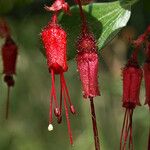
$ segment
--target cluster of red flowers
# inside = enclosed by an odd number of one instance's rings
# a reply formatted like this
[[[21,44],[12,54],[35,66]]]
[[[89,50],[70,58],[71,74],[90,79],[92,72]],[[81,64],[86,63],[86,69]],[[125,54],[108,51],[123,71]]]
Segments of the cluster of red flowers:
[[[5,81],[8,87],[7,101],[6,106],[6,119],[8,118],[9,106],[9,101],[10,87],[14,86],[15,82],[13,78],[13,75],[17,74],[16,73],[16,63],[18,51],[17,45],[16,45],[11,36],[9,28],[5,20],[1,20],[0,23],[0,37],[4,38],[5,40],[5,42],[3,46],[2,47],[2,51],[1,51],[3,63],[3,69],[4,79],[4,83]]]
[[[52,126],[53,120],[53,110],[54,108],[54,113],[58,121],[58,123],[61,123],[62,119],[62,101],[64,102],[64,106],[65,110],[67,123],[68,127],[68,131],[70,139],[70,143],[73,144],[73,141],[71,128],[70,124],[69,113],[67,103],[67,99],[70,108],[70,112],[73,114],[77,113],[76,112],[74,106],[71,101],[64,76],[64,71],[65,73],[68,69],[67,62],[66,50],[67,44],[67,35],[66,33],[61,27],[58,23],[57,18],[58,12],[63,9],[65,13],[69,13],[69,5],[63,0],[56,0],[52,5],[51,7],[45,6],[45,9],[53,12],[53,15],[51,20],[48,24],[42,31],[41,35],[44,46],[46,51],[46,55],[49,72],[51,73],[51,90],[50,103],[49,122],[48,130],[50,131],[53,130],[53,124]],[[56,73],[60,75],[60,103],[58,104],[56,93],[55,84],[55,77]]]
[[[66,72],[68,68],[67,63],[66,48],[67,40],[67,36],[65,31],[61,27],[58,23],[57,19],[57,15],[60,10],[63,10],[65,13],[70,14],[68,2],[67,4],[64,0],[55,0],[51,7],[45,6],[46,11],[52,11],[53,15],[51,20],[47,26],[43,29],[41,34],[43,43],[46,51],[47,62],[49,71],[51,74],[52,79],[51,84],[52,84],[50,100],[50,116],[48,130],[53,130],[52,122],[53,122],[52,116],[53,102],[54,104],[54,113],[58,120],[58,123],[61,123],[62,117],[62,100],[64,100],[64,105],[65,109],[68,128],[68,132],[70,137],[70,143],[73,144],[72,134],[71,130],[67,104],[66,99],[67,97],[71,113],[75,115],[75,109],[71,101],[64,77],[64,72]],[[79,6],[82,23],[82,29],[81,34],[78,39],[76,44],[77,50],[77,55],[76,57],[78,70],[79,72],[84,94],[84,98],[89,98],[91,103],[91,110],[93,126],[95,145],[96,149],[98,150],[100,149],[99,145],[99,141],[96,121],[96,117],[94,107],[93,98],[100,95],[98,84],[98,58],[96,42],[93,33],[89,32],[86,21],[85,16],[82,9],[82,5],[89,3],[92,0],[76,0],[76,2]],[[55,74],[60,74],[60,105],[58,105],[55,87]]]
[[[126,65],[123,69],[123,106],[126,110],[125,112],[122,130],[120,142],[120,150],[125,150],[128,138],[129,138],[129,149],[133,150],[135,148],[133,148],[132,129],[132,120],[133,110],[134,110],[136,106],[141,106],[139,98],[141,82],[143,77],[143,72],[144,70],[144,75],[146,94],[146,100],[145,104],[148,104],[150,107],[150,40],[149,42],[150,34],[150,28],[149,26],[145,33],[140,36],[139,37],[137,40],[132,43],[133,44],[132,47],[134,50],[131,56]],[[143,69],[139,66],[138,61],[138,53],[140,49],[143,44],[144,44],[146,48],[145,50],[146,58]],[[150,146],[148,149],[149,150]]]

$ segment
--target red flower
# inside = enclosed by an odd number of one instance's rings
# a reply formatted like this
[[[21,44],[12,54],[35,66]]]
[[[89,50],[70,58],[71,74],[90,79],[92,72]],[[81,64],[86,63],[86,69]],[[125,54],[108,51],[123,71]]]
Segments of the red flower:
[[[9,95],[10,87],[13,86],[14,86],[14,81],[13,76],[16,72],[16,63],[18,51],[18,49],[16,45],[10,36],[9,36],[5,38],[7,39],[6,40],[5,43],[2,48],[2,52],[3,68],[3,74],[5,75],[4,77],[4,81],[7,83],[8,89],[7,103],[6,108],[6,120],[8,117],[9,101]]]
[[[70,143],[73,144],[72,135],[69,118],[67,102],[66,100],[68,100],[68,102],[70,109],[71,113],[75,114],[75,109],[71,102],[65,79],[64,76],[64,72],[66,72],[68,68],[67,64],[66,51],[67,37],[66,33],[57,23],[57,19],[56,15],[54,15],[51,22],[49,22],[48,26],[46,26],[43,30],[41,34],[43,42],[46,52],[47,62],[49,71],[51,74],[52,79],[52,83],[50,103],[50,111],[49,128],[47,129],[52,130],[53,128],[52,124],[53,120],[52,118],[53,110],[52,110],[54,107],[54,113],[58,120],[58,123],[61,123],[62,115],[62,100],[64,101],[64,105],[65,109],[67,122],[68,126],[68,130],[70,138]],[[60,107],[57,100],[55,85],[55,74],[59,74],[60,76]]]
[[[18,54],[17,49],[18,49],[16,45],[12,39],[11,37],[7,37],[5,43],[2,48],[2,52],[3,66],[4,66],[3,68],[3,72],[4,74],[9,76],[10,74],[10,76],[16,73],[16,66],[17,52]]]
[[[82,34],[80,38],[78,40],[77,44],[77,48],[78,52],[76,60],[77,62],[77,67],[80,75],[81,83],[82,81],[83,94],[85,98],[88,98],[98,96],[100,95],[98,84],[98,59],[97,48],[95,40],[93,35],[91,34]]]
[[[127,108],[131,108],[132,109],[136,107],[136,105],[140,105],[139,97],[141,81],[142,79],[142,73],[143,75],[142,69],[138,66],[137,62],[128,62],[128,63],[124,69],[123,70],[123,107]]]
[[[143,74],[142,70],[138,64],[137,60],[137,56],[139,48],[140,47],[136,47],[135,51],[134,52],[129,60],[127,64],[123,70],[123,108],[124,106],[126,110],[125,112],[123,124],[121,136],[120,143],[120,150],[122,150],[126,149],[126,145],[128,137],[129,137],[129,149],[132,147],[133,150],[132,132],[132,117],[134,108],[138,105],[140,105],[139,96],[140,92],[140,88]],[[122,144],[122,140],[124,141],[123,146]],[[123,138],[124,136],[124,140]]]

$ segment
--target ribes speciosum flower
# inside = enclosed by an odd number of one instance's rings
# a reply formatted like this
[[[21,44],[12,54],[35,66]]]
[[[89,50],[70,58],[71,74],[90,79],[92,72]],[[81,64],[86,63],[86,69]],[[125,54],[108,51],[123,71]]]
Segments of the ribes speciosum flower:
[[[9,99],[10,91],[10,87],[14,86],[15,80],[14,82],[13,76],[15,75],[16,71],[16,64],[18,49],[15,43],[11,37],[9,28],[5,20],[0,20],[0,37],[4,38],[5,40],[5,42],[3,46],[2,47],[1,53],[2,55],[3,66],[4,82],[6,82],[7,86],[8,86],[8,90],[6,106],[6,119],[8,118],[9,110]]]
[[[66,33],[57,22],[57,16],[56,12],[61,9],[63,9],[63,6],[59,8],[55,6],[57,6],[57,4],[62,5],[62,4],[68,6],[68,4],[63,1],[59,0],[56,0],[52,6],[48,8],[49,7],[45,8],[54,11],[53,17],[46,27],[43,29],[41,34],[43,43],[46,51],[46,55],[49,72],[51,73],[51,88],[50,105],[49,120],[49,124],[48,129],[49,131],[53,130],[53,110],[54,108],[54,113],[58,120],[58,123],[61,123],[62,117],[62,103],[64,103],[64,105],[66,116],[68,128],[68,132],[70,137],[70,143],[73,144],[72,133],[70,124],[69,115],[68,105],[69,103],[70,112],[75,115],[75,109],[71,101],[64,76],[64,72],[66,72],[68,68],[67,63],[66,49],[67,39],[67,35]],[[55,75],[60,75],[60,103],[58,104],[56,93],[55,84]]]
[[[78,71],[80,76],[80,79],[82,83],[83,97],[87,99],[88,98],[90,99],[91,109],[91,113],[93,126],[93,130],[95,143],[95,148],[96,150],[100,150],[99,139],[98,135],[98,131],[97,127],[95,110],[94,105],[93,98],[100,95],[100,93],[98,85],[98,58],[96,41],[94,37],[93,33],[89,32],[85,16],[82,9],[81,2],[80,0],[77,0],[78,5],[79,4],[81,20],[82,20],[82,27],[81,34],[78,39],[76,45],[77,50],[77,54],[76,58]]]
[[[121,136],[120,143],[120,150],[126,150],[126,144],[129,137],[129,149],[133,150],[133,146],[132,129],[132,120],[133,110],[134,110],[136,106],[140,106],[140,103],[139,98],[141,82],[143,74],[142,70],[138,64],[138,62],[137,57],[139,48],[138,46],[134,46],[135,49],[131,57],[126,65],[123,69],[123,73],[122,71],[123,77],[123,100],[122,98],[123,105],[124,109],[125,107],[125,112],[123,124]]]

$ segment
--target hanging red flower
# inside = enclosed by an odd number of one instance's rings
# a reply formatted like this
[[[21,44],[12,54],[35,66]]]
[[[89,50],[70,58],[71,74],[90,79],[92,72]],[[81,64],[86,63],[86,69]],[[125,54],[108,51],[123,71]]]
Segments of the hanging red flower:
[[[18,49],[15,43],[9,35],[7,38],[6,36],[6,40],[2,48],[2,52],[3,68],[4,80],[7,84],[8,88],[8,94],[6,108],[6,119],[8,118],[9,104],[9,97],[10,87],[14,86],[15,80],[14,82],[13,76],[16,72],[16,63],[18,51]]]
[[[96,150],[100,150],[100,146],[98,133],[96,117],[94,105],[94,103],[93,101],[95,96],[100,96],[100,93],[98,83],[98,63],[99,59],[98,58],[96,41],[94,37],[93,33],[89,32],[88,27],[85,16],[83,12],[82,5],[82,1],[80,0],[76,0],[76,2],[79,6],[80,11],[80,15],[82,23],[81,28],[81,34],[78,39],[76,45],[77,50],[77,54],[76,58],[78,71],[80,76],[81,84],[82,82],[83,97],[90,100],[91,114],[92,118],[93,130],[95,144],[95,148]]]
[[[120,150],[125,150],[126,148],[126,144],[129,137],[129,149],[133,149],[132,129],[132,119],[133,111],[137,105],[140,106],[140,103],[139,98],[141,82],[143,74],[142,70],[138,64],[137,59],[137,55],[139,47],[136,47],[134,52],[129,60],[127,64],[123,70],[123,97],[122,102],[123,100],[123,106],[126,110],[125,112],[123,124],[121,136],[120,143]]]
[[[54,107],[54,113],[58,120],[58,123],[61,123],[62,115],[62,101],[64,102],[64,106],[66,114],[67,123],[68,127],[68,131],[70,138],[70,143],[73,144],[72,133],[70,125],[69,115],[67,103],[69,104],[70,110],[72,114],[75,114],[75,109],[70,99],[69,93],[68,90],[64,76],[64,72],[66,72],[68,68],[67,64],[66,51],[67,37],[66,33],[60,26],[57,22],[57,18],[56,14],[54,14],[51,22],[43,29],[41,34],[43,43],[46,51],[46,55],[49,72],[51,73],[51,79],[52,77],[51,86],[51,90],[50,107],[50,111],[49,115],[50,115],[49,121],[49,125],[48,129],[51,130],[53,129],[52,123],[53,123],[52,115],[53,109]],[[55,75],[60,75],[60,104],[58,104],[56,93],[55,84]],[[68,99],[68,103],[67,101]]]

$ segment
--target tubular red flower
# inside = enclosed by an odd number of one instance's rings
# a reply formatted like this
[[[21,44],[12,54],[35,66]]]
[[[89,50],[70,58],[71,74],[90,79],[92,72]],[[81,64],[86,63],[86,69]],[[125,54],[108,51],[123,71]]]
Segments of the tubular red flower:
[[[11,37],[7,37],[5,43],[2,48],[2,52],[3,66],[4,66],[3,69],[3,74],[7,75],[9,75],[7,76],[12,75],[16,73],[16,67],[17,53],[18,53],[17,50],[18,49],[16,45],[12,39]]]
[[[70,125],[69,114],[68,110],[67,101],[65,100],[68,100],[68,103],[70,108],[70,112],[73,114],[75,114],[75,109],[71,101],[64,76],[64,72],[66,72],[68,68],[67,64],[66,51],[66,45],[67,37],[66,33],[57,23],[57,18],[55,14],[54,15],[51,22],[44,28],[41,34],[43,43],[46,51],[46,55],[49,72],[51,73],[52,80],[50,104],[50,111],[49,116],[50,114],[49,123],[49,130],[51,130],[53,129],[52,125],[53,121],[52,117],[53,115],[53,104],[54,106],[54,113],[58,120],[58,123],[61,123],[62,119],[62,101],[64,101],[64,105],[66,114],[67,123],[68,127],[68,131],[70,138],[70,143],[73,144],[72,133]],[[58,74],[60,75],[60,107],[57,100],[55,85],[55,75]]]
[[[96,45],[95,40],[92,34],[88,34],[84,35],[84,33],[79,39],[77,43],[77,47],[78,53],[76,58],[78,71],[79,71],[80,77],[82,84],[84,98],[86,98],[95,97],[100,95],[98,84],[98,55],[96,51],[97,49]]]
[[[132,109],[136,107],[136,105],[140,105],[139,97],[141,81],[142,79],[142,75],[143,73],[141,68],[137,66],[136,67],[134,63],[133,65],[129,65],[129,66],[127,65],[123,70],[123,107],[127,108],[131,108]]]
[[[138,64],[137,60],[137,56],[139,47],[136,47],[136,48],[132,55],[127,64],[123,70],[123,100],[122,98],[123,104],[123,108],[124,106],[126,110],[125,112],[123,124],[120,141],[120,150],[125,150],[126,148],[126,144],[129,137],[129,149],[133,149],[132,131],[132,120],[133,112],[134,108],[138,105],[140,105],[139,95],[140,93],[140,88],[143,75],[143,74],[142,70]],[[124,136],[124,140],[123,138]],[[123,141],[123,145],[122,143]]]
[[[15,80],[14,82],[13,76],[16,72],[16,63],[18,51],[18,49],[16,45],[10,36],[8,36],[7,38],[6,36],[6,40],[5,43],[2,48],[2,52],[3,68],[3,73],[5,76],[4,75],[4,80],[7,84],[8,88],[7,100],[6,107],[6,119],[8,118],[9,106],[9,99],[10,91],[10,87],[14,86]]]

